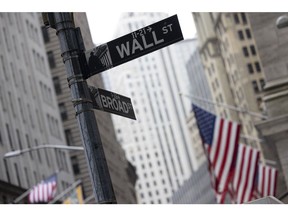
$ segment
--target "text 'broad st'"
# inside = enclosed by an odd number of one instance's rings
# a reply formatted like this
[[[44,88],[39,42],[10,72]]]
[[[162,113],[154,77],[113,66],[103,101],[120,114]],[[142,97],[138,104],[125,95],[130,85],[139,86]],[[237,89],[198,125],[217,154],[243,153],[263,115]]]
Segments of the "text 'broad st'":
[[[90,70],[85,70],[84,78],[88,78],[91,76],[139,57],[177,42],[184,39],[182,33],[177,16],[175,15],[155,23],[123,36],[109,42],[101,45],[85,53],[88,64],[88,69]]]
[[[105,90],[102,89],[89,86],[90,93],[93,104],[93,108],[122,116],[136,120],[135,114],[133,108],[130,98]]]

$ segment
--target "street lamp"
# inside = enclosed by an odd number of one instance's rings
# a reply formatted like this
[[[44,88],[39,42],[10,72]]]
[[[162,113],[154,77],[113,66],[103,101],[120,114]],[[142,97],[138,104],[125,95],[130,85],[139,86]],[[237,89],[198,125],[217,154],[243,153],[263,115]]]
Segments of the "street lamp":
[[[83,147],[71,146],[54,145],[40,145],[38,146],[29,148],[20,150],[17,150],[5,153],[4,158],[8,158],[18,156],[24,153],[40,149],[50,148],[52,149],[56,149],[73,150],[84,150],[84,148]]]
[[[276,24],[277,28],[281,29],[282,28],[288,27],[288,15],[281,15],[283,16],[278,17],[276,21]]]

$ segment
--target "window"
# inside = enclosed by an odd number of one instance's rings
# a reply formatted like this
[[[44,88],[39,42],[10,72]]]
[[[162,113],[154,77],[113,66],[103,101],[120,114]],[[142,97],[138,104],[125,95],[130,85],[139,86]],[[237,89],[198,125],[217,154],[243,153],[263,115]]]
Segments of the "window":
[[[59,106],[60,114],[63,121],[68,119],[68,116],[66,108],[64,103],[60,103]]]
[[[7,160],[5,159],[3,159],[5,170],[8,182],[10,183],[11,182],[10,177],[9,171],[7,163]]]
[[[254,45],[251,45],[250,48],[252,55],[256,55],[256,50]]]
[[[19,172],[17,164],[14,164],[14,168],[16,172],[17,182],[20,187],[23,186],[21,184]]]
[[[12,151],[14,151],[15,150],[13,145],[11,136],[9,126],[6,122],[6,128],[8,136],[9,144]]]
[[[244,40],[244,35],[242,31],[243,30],[239,30],[238,32],[238,36],[240,40]]]
[[[257,86],[257,81],[252,81],[252,85],[255,93],[258,93],[259,91],[258,84]]]
[[[31,148],[29,136],[30,135],[26,134],[26,140],[28,148]],[[33,160],[33,155],[31,150],[29,153],[32,160]]]
[[[61,85],[59,77],[53,77],[53,80],[54,88],[57,96],[58,95],[62,93]]]
[[[76,175],[80,174],[79,164],[77,156],[72,156],[71,159],[72,166],[74,174]]]
[[[56,65],[53,52],[52,51],[48,51],[50,52],[47,52],[47,54],[49,65],[51,69],[56,67]]]
[[[36,150],[39,162],[42,163],[42,158],[41,157],[40,150]],[[38,145],[38,141],[39,140],[35,139],[35,144],[36,148]]]
[[[16,129],[16,133],[17,137],[20,150],[22,150],[23,149],[21,140],[20,135],[20,133],[18,129]]]
[[[234,18],[235,24],[239,24],[240,23],[239,18],[237,13],[235,13],[233,14]]]
[[[241,16],[243,24],[247,24],[247,19],[245,13],[241,13]]]
[[[259,62],[255,62],[256,71],[259,72],[261,72],[261,68]]]
[[[264,89],[265,85],[265,80],[264,79],[260,79],[260,84],[262,89]]]
[[[252,74],[254,73],[253,67],[251,63],[248,63],[247,66],[249,73]]]
[[[247,47],[244,47],[242,48],[244,56],[246,57],[250,56],[249,55]]]
[[[48,151],[46,148],[44,151],[47,163],[47,164],[50,168],[50,162],[48,154],[47,150]]]
[[[66,142],[68,146],[72,146],[73,144],[73,139],[72,134],[70,129],[66,129],[65,132],[65,134]]]
[[[49,42],[50,40],[47,28],[45,27],[47,26],[43,26],[41,27],[42,31],[43,38],[45,43]]]
[[[245,29],[246,35],[248,39],[251,39],[252,38],[251,33],[249,29]]]

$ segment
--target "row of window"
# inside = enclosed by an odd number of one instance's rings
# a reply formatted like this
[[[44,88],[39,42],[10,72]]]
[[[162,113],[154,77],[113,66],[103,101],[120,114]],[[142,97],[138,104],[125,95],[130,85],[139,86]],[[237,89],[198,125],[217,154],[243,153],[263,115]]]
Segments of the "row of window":
[[[245,57],[249,57],[250,55],[248,49],[249,48],[245,46],[242,48],[243,52],[243,53]],[[254,45],[250,45],[250,51],[251,55],[256,56],[256,50]]]
[[[31,23],[30,24],[29,20],[26,19],[26,26],[28,31],[28,35],[30,38],[31,39],[37,43],[40,44],[40,38],[38,32],[38,28]]]
[[[248,71],[251,75],[252,74],[255,72],[253,71],[257,72],[256,71],[260,73],[261,71],[261,67],[259,62],[254,62],[254,64],[250,63],[247,64]]]
[[[46,115],[47,117],[50,133],[51,135],[55,137],[60,139],[61,141],[61,136],[60,131],[59,124],[58,120],[54,117],[48,114]]]
[[[39,71],[44,74],[46,73],[44,59],[45,58],[38,53],[38,52],[33,49],[32,49],[34,64],[35,62],[35,68]]]
[[[53,108],[53,101],[51,88],[50,88],[45,84],[40,81],[40,87],[43,101],[47,104],[52,106]]]
[[[48,51],[47,54],[48,62],[51,69],[55,68],[56,66],[55,58],[54,55],[53,51]]]
[[[245,13],[234,13],[233,15],[235,24],[241,24],[239,23],[246,24],[247,24],[247,20],[246,15]]]
[[[252,85],[255,93],[259,93],[260,91],[264,89],[265,84],[265,80],[263,79],[261,79],[259,80],[260,84],[260,88],[256,80],[252,81]]]
[[[60,103],[58,104],[59,108],[60,114],[62,121],[66,121],[68,118],[68,113],[66,108],[65,103]]]
[[[253,38],[252,37],[251,33],[249,28],[246,28],[244,32],[244,30],[238,30],[238,34],[239,40],[245,40],[245,36],[248,40],[249,39]],[[244,34],[245,31],[245,35]]]

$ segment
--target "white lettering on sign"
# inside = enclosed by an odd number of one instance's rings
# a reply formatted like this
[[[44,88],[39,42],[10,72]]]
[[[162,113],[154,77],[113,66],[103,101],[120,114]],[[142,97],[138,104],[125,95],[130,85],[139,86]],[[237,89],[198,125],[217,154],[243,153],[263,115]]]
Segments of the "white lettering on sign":
[[[131,103],[127,103],[118,99],[109,97],[110,96],[100,95],[101,97],[102,104],[104,108],[106,108],[120,112],[122,112],[126,114],[130,111],[128,110],[133,108],[132,107]]]
[[[142,51],[145,49],[149,48],[164,42],[164,39],[158,39],[156,35],[155,31],[152,31],[153,42],[149,44],[148,45],[146,40],[145,35],[143,35],[141,36],[143,47],[140,43],[136,38],[133,38],[131,48],[130,45],[130,41],[127,41],[126,44],[124,43],[119,46],[116,46],[117,51],[121,58],[123,58],[126,56],[130,56],[131,54],[135,54],[135,53],[137,50]],[[164,30],[162,28],[163,32],[164,34]],[[168,32],[167,28],[165,31],[167,31]],[[163,27],[164,28],[168,26]],[[131,53],[130,51],[131,49]]]
[[[168,31],[172,31],[172,24],[168,24],[170,25],[165,26],[162,28],[163,34],[166,34],[170,32]],[[168,30],[167,28],[168,26]]]

